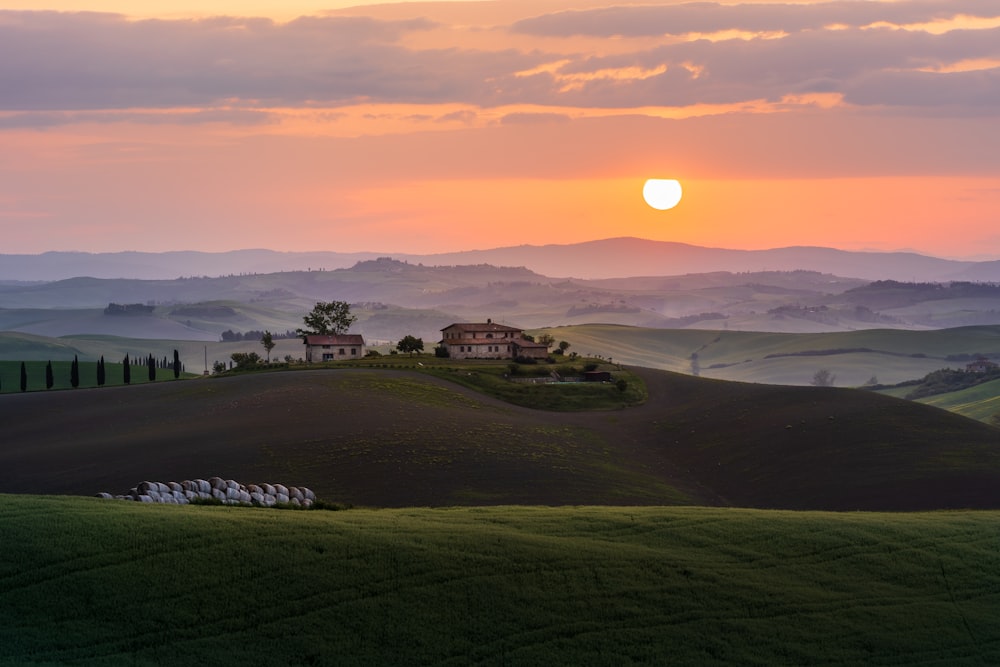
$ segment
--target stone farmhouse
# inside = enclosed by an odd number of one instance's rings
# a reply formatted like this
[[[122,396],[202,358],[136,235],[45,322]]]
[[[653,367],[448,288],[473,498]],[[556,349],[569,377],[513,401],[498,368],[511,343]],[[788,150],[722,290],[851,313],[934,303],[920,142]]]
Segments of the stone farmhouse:
[[[341,334],[339,335],[306,335],[304,341],[306,348],[305,358],[307,362],[333,361],[363,358],[365,344],[363,336],[356,334]]]
[[[489,319],[484,323],[454,323],[443,329],[440,345],[448,350],[449,356],[454,359],[513,359],[519,357],[542,359],[548,357],[548,348],[545,344],[533,342],[525,337],[522,329],[494,323]]]

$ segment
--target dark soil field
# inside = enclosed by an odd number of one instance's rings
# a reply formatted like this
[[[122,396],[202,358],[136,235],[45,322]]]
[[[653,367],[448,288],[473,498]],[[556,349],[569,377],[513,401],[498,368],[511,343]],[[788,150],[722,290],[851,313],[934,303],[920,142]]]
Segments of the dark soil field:
[[[685,504],[797,509],[913,510],[955,508],[1000,508],[1000,430],[935,408],[857,390],[756,385],[716,381],[646,369],[633,369],[646,383],[650,399],[640,407],[591,413],[557,413],[512,406],[443,380],[408,371],[345,369],[271,373],[138,386],[0,396],[0,493],[69,494],[120,493],[143,480],[176,480],[217,475],[245,482],[276,482],[312,487],[323,500],[378,507],[519,504],[562,505],[654,505]]]

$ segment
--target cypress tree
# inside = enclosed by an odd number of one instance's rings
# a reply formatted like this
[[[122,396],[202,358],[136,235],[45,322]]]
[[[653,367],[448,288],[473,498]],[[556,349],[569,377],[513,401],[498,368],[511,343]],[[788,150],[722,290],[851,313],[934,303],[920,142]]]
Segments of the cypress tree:
[[[175,379],[179,378],[181,370],[181,363],[179,359],[179,354],[177,349],[174,349],[173,354],[173,364],[172,366]]]
[[[130,384],[131,376],[130,361],[127,353],[123,362],[123,381],[126,385]]]
[[[75,355],[73,361],[71,365],[71,372],[70,383],[73,388],[78,388],[80,379],[79,376],[79,364],[77,355]]]
[[[148,372],[148,377],[149,381],[155,381],[156,377],[156,361],[152,354],[150,354],[147,360]]]
[[[105,367],[105,363],[103,355],[102,355],[97,365],[96,374],[97,372],[97,384],[99,387],[104,386],[106,380]]]
[[[54,384],[54,378],[52,366],[50,360],[47,364],[45,372],[45,377],[46,389],[51,389]]]
[[[21,392],[25,392],[27,389],[27,373],[25,364],[22,360],[20,370],[20,388]]]

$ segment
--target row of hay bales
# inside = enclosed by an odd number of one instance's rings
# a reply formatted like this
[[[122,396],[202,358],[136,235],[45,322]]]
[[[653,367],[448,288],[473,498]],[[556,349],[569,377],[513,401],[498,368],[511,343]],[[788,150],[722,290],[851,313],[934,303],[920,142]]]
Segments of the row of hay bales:
[[[311,507],[316,502],[316,496],[311,489],[304,487],[287,486],[280,484],[254,484],[244,485],[234,480],[212,477],[207,480],[202,479],[186,480],[179,482],[158,482],[144,481],[124,494],[114,495],[104,492],[97,494],[100,498],[127,500],[148,503],[187,504],[196,499],[215,499],[225,504],[270,507],[280,504],[288,504],[305,508]]]

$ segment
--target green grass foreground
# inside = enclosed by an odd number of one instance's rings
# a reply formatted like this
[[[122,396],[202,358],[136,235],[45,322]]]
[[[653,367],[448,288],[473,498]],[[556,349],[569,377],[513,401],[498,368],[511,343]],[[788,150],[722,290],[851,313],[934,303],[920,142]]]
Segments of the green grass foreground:
[[[287,512],[241,508],[153,506],[84,498],[0,496],[0,523],[5,533],[0,558],[0,664],[34,665],[200,664],[459,665],[618,664],[983,664],[1000,662],[1000,513],[991,511],[900,514],[795,512],[696,508],[515,507]]]

